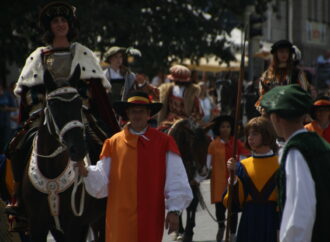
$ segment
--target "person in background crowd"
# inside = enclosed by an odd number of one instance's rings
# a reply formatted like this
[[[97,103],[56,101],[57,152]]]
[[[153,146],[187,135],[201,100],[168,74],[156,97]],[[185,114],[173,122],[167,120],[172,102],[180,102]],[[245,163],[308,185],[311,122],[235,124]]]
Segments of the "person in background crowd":
[[[153,86],[158,87],[165,82],[165,74],[163,70],[160,70],[157,74],[157,75],[152,78],[151,83]]]
[[[19,97],[18,97],[14,94],[14,90],[16,85],[15,83],[11,83],[10,86],[10,94],[14,102],[15,108],[15,110],[10,113],[10,125],[11,133],[10,138],[13,138],[17,132],[20,127],[19,120],[19,104],[20,102]]]
[[[130,58],[130,62],[129,64],[130,70],[134,72],[136,76],[135,82],[134,83],[130,90],[130,92],[135,91],[141,91],[146,93],[151,101],[152,102],[158,102],[159,100],[159,89],[156,87],[150,84],[149,83],[148,77],[143,69],[142,58],[142,54],[138,55],[140,56],[135,55],[137,56]],[[157,127],[157,118],[155,117],[151,117],[148,121],[149,125],[154,128]]]
[[[317,87],[321,89],[328,89],[330,86],[330,50],[326,50],[328,51],[325,51],[323,55],[322,55],[317,58],[316,77]]]
[[[245,128],[245,145],[252,151],[252,156],[239,162],[233,157],[228,160],[227,164],[228,170],[236,172],[236,182],[234,186],[232,197],[232,207],[234,211],[242,211],[237,237],[237,242],[278,242],[277,237],[279,226],[279,218],[277,208],[277,202],[278,196],[276,186],[276,176],[279,166],[277,154],[276,135],[271,123],[266,117],[256,117],[249,121]],[[228,192],[224,199],[225,206],[228,206]]]
[[[247,120],[249,120],[255,117],[260,116],[260,113],[256,110],[255,105],[256,102],[259,98],[259,94],[258,89],[259,79],[257,78],[255,78],[253,82],[250,82],[246,88],[244,95],[245,101],[245,113],[247,117]]]
[[[316,99],[313,104],[311,112],[311,116],[313,120],[311,123],[307,124],[304,126],[308,131],[312,131],[315,132],[322,137],[327,141],[330,143],[330,97],[323,96]]]
[[[163,126],[169,126],[166,124],[162,124],[162,122],[167,123],[173,123],[179,119],[192,119],[197,124],[202,117],[204,115],[200,106],[199,97],[200,90],[199,86],[191,82],[191,74],[190,70],[186,67],[181,65],[175,65],[170,68],[170,75],[167,77],[173,82],[169,83],[165,83],[159,87],[160,93],[160,102],[164,105],[158,116],[158,123]]]
[[[218,222],[217,242],[221,242],[224,233],[225,227],[225,213],[226,209],[222,203],[223,199],[222,198],[224,193],[227,186],[229,175],[226,165],[226,163],[233,154],[233,148],[234,142],[233,131],[234,119],[230,116],[219,116],[213,120],[214,124],[212,129],[215,137],[215,139],[209,144],[207,160],[207,165],[211,172],[211,203],[215,204],[216,213],[216,217]],[[238,146],[237,153],[238,156],[247,156],[251,153],[248,150],[244,148],[244,144],[240,141],[236,140]],[[230,229],[231,237],[235,237],[234,236],[236,232],[237,222],[237,214],[233,217]]]
[[[263,73],[260,79],[259,86],[259,93],[260,97],[255,105],[259,112],[262,112],[260,105],[261,100],[263,95],[273,88],[277,86],[292,84],[297,83],[305,90],[309,89],[309,84],[307,80],[306,76],[304,72],[298,69],[293,60],[295,52],[295,50],[291,42],[287,40],[279,40],[272,45],[271,49],[271,53],[273,57],[272,61],[270,65],[267,70]]]
[[[207,82],[200,82],[198,83],[201,91],[200,92],[199,99],[202,110],[204,115],[201,121],[204,123],[208,123],[213,117],[213,110],[215,107],[215,105],[212,98],[210,96],[208,92]]]
[[[135,81],[131,88],[130,88],[129,92],[136,91],[141,91],[146,93],[153,102],[158,102],[159,100],[159,89],[151,84],[149,83],[149,79],[145,72],[144,67],[142,61],[143,61],[141,52],[140,51],[139,55],[131,56],[131,58],[129,58],[129,64],[128,62],[131,71],[135,74]]]
[[[104,73],[111,86],[111,94],[110,92],[111,101],[113,102],[127,99],[127,96],[135,81],[135,75],[127,67],[123,65],[124,60],[127,56],[128,49],[126,48],[115,46],[111,46],[106,52],[104,56],[105,62],[109,63],[109,67],[104,70]]]
[[[330,64],[330,50],[326,50],[328,51],[325,51],[323,55],[320,55],[317,59],[317,64]]]
[[[114,107],[116,112],[129,121],[123,130],[105,141],[98,163],[94,166],[90,166],[86,169],[82,164],[79,168],[84,178],[86,189],[90,194],[98,198],[107,197],[106,226],[106,241],[135,242],[161,242],[164,228],[164,221],[169,234],[178,230],[179,224],[179,215],[190,203],[193,197],[185,169],[176,144],[173,138],[155,129],[148,126],[148,119],[156,114],[162,107],[162,103],[152,103],[145,92],[136,91],[129,94],[127,102],[115,102]],[[165,206],[168,212],[165,220],[164,214]]]
[[[297,84],[285,85],[274,88],[266,94],[261,102],[261,105],[269,117],[278,136],[285,138],[285,144],[279,155],[280,167],[278,174],[279,208],[282,214],[281,218],[280,233],[280,242],[326,242],[330,241],[330,233],[328,220],[330,216],[330,208],[329,204],[330,194],[330,144],[314,132],[309,132],[305,129],[303,124],[306,114],[311,110],[313,102],[310,95]]]
[[[8,91],[4,88],[2,84],[0,84],[0,154],[3,154],[4,152],[10,137],[11,136],[10,119],[11,112],[15,111],[16,107],[15,106],[15,102],[9,91]]]

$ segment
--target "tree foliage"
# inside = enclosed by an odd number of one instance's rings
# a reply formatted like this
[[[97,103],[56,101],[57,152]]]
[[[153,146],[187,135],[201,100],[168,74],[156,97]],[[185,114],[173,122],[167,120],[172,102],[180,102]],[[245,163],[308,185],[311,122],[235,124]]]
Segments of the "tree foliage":
[[[77,14],[80,24],[80,35],[78,41],[92,49],[97,50],[103,53],[109,46],[116,45],[128,47],[132,46],[141,50],[143,54],[143,59],[147,72],[152,72],[161,67],[166,67],[172,61],[179,62],[187,57],[197,64],[200,57],[211,55],[216,55],[221,61],[228,62],[234,58],[226,35],[235,27],[241,26],[245,7],[251,4],[264,8],[269,0],[185,0],[81,0],[68,1],[77,7]],[[13,0],[3,2],[0,11],[0,50],[2,62],[1,67],[5,61],[17,63],[20,67],[29,53],[36,47],[41,45],[40,34],[38,27],[38,15],[40,8],[47,2],[40,0]],[[4,70],[0,69],[1,78],[4,78]]]

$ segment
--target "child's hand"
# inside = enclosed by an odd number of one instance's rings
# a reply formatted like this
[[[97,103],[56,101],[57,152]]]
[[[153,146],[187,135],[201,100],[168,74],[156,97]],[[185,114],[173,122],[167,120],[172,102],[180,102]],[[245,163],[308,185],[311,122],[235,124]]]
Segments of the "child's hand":
[[[230,171],[235,171],[236,167],[236,159],[233,157],[231,158],[227,161],[227,169]]]

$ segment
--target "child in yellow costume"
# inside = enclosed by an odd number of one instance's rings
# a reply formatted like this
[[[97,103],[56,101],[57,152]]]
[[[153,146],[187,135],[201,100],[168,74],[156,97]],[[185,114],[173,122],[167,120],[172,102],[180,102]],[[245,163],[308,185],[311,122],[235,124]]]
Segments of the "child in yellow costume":
[[[235,158],[230,158],[227,163],[228,170],[236,170],[236,179],[233,191],[233,208],[242,211],[242,215],[239,226],[237,237],[237,242],[277,242],[277,232],[279,225],[279,221],[277,209],[277,203],[276,174],[279,167],[278,158],[275,154],[277,149],[276,144],[275,132],[269,120],[263,117],[256,117],[249,121],[245,129],[246,141],[246,145],[252,152],[252,156],[237,163]],[[223,205],[227,206],[228,194],[226,194]]]

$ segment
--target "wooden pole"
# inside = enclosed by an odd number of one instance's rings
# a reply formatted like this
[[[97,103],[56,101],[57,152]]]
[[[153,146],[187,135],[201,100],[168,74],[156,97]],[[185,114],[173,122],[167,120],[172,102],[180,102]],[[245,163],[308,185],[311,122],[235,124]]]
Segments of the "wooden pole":
[[[238,137],[241,106],[241,97],[244,77],[245,69],[245,47],[247,35],[247,26],[245,26],[244,31],[244,39],[242,45],[242,50],[239,76],[237,88],[237,92],[236,107],[235,112],[234,133],[234,139],[233,152],[232,157],[236,158],[237,152],[237,143],[236,141]],[[226,233],[225,238],[225,242],[229,242],[229,236],[230,226],[232,219],[232,196],[235,176],[234,171],[230,171],[230,181],[228,189],[228,197],[227,214]]]

